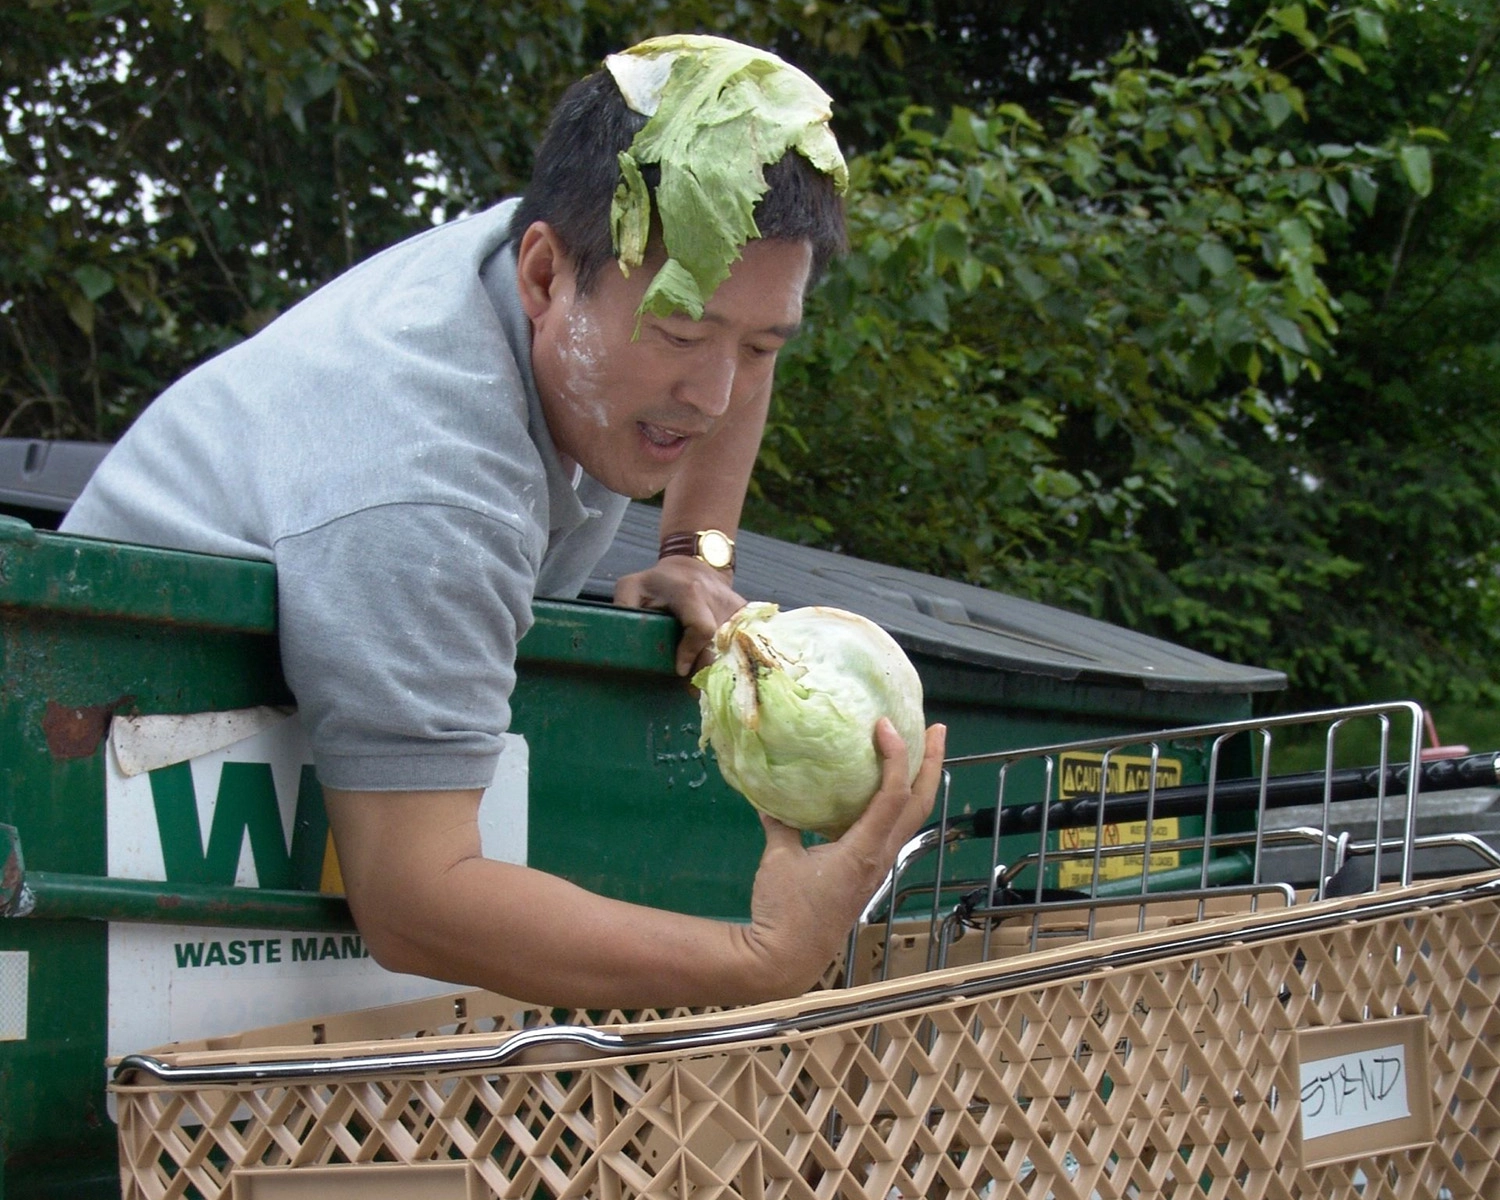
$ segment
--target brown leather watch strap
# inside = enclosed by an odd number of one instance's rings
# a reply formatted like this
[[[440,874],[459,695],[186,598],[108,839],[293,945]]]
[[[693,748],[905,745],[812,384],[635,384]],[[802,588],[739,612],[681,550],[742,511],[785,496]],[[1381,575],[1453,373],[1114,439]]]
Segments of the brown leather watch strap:
[[[671,534],[662,539],[659,550],[659,557],[678,555],[694,557],[716,569],[729,570],[733,568],[735,560],[734,540],[720,530],[710,529],[696,532]]]

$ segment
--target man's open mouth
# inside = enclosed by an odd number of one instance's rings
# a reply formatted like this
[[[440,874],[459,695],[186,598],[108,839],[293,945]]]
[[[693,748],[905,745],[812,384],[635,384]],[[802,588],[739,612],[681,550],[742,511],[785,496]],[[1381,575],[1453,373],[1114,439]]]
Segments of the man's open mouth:
[[[641,422],[639,426],[645,438],[654,445],[665,448],[674,446],[688,439],[693,435],[689,433]]]

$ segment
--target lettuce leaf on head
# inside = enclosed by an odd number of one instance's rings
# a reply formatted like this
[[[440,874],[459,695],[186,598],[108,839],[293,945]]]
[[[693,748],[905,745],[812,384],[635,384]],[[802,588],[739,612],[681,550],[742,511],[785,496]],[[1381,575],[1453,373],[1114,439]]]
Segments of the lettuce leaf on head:
[[[639,168],[658,163],[657,214],[668,260],[649,285],[638,312],[664,316],[681,311],[698,320],[709,297],[728,274],[746,242],[761,235],[754,221],[754,207],[767,190],[763,169],[794,150],[831,178],[841,193],[847,186],[847,168],[830,126],[831,99],[810,77],[773,54],[726,39],[704,35],[678,35],[649,39],[604,61],[630,108],[650,118],[620,159],[621,175],[610,213],[615,253],[625,273],[643,264],[651,223],[651,196]]]

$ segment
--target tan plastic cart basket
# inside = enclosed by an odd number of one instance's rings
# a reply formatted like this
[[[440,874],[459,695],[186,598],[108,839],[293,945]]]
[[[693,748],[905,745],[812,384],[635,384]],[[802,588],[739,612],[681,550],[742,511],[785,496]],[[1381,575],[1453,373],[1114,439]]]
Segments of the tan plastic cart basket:
[[[900,918],[867,927],[853,945],[881,979],[773,1005],[710,1013],[546,1013],[480,991],[320,1019],[129,1057],[115,1079],[124,1197],[250,1200],[521,1197],[931,1198],[1307,1200],[1497,1200],[1500,1188],[1500,869],[1418,882],[1403,879],[1342,898],[1239,891],[1138,898],[1127,913],[1092,903],[1031,906],[1025,934],[966,939],[987,949],[985,961],[926,970],[933,924]]]

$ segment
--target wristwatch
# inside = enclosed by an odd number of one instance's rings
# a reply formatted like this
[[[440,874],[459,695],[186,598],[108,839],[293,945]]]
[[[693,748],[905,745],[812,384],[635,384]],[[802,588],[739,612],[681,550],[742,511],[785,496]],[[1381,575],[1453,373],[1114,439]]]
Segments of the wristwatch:
[[[733,539],[718,529],[708,529],[695,532],[669,535],[663,539],[660,545],[659,556],[686,555],[693,557],[716,569],[725,570],[732,569],[735,562],[735,545]]]

